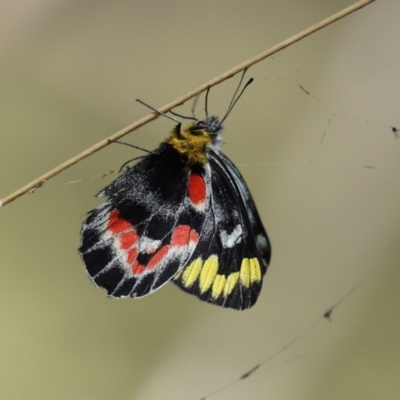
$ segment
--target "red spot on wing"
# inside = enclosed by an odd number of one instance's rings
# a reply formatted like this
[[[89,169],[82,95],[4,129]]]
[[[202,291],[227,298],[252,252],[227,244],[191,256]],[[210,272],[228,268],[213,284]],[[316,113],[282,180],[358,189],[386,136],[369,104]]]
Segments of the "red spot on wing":
[[[127,250],[129,249],[137,243],[138,237],[136,230],[132,230],[132,231],[126,233],[122,235],[121,236],[119,239],[120,248],[123,250]]]
[[[131,249],[137,242],[139,237],[137,232],[135,228],[127,221],[119,218],[119,211],[115,209],[111,212],[107,228],[111,233],[117,236],[118,234],[118,239],[119,247],[123,250],[127,250]]]
[[[132,228],[132,226],[129,222],[119,218],[119,212],[116,208],[110,212],[109,222],[108,220],[107,229],[110,230],[113,234],[117,234],[125,231],[131,228]]]
[[[148,263],[145,268],[146,270],[150,270],[155,268],[162,263],[175,246],[175,248],[188,246],[190,242],[194,243],[198,242],[199,237],[198,233],[187,225],[178,225],[172,234],[171,240],[169,245],[165,245],[158,250]],[[181,250],[184,251],[184,249]]]
[[[134,275],[138,275],[142,273],[145,269],[145,266],[136,262],[132,265],[132,271]]]
[[[136,247],[128,251],[127,256],[127,260],[128,264],[133,265],[135,263],[138,253],[138,251]]]
[[[194,205],[200,205],[200,204],[205,202],[206,196],[206,185],[203,176],[197,173],[192,173],[189,175],[188,184],[188,189],[189,197],[191,201]]]
[[[192,242],[196,244],[197,244],[199,240],[199,236],[197,232],[193,229],[192,231],[191,229],[190,236],[190,242]]]
[[[136,229],[128,221],[124,220],[119,217],[119,212],[116,208],[110,212],[109,220],[107,225],[107,229],[114,235],[116,236],[116,243],[120,250],[124,251],[126,256],[127,268],[131,268],[132,272],[135,274],[139,274],[143,271],[145,267],[136,261],[138,254],[138,249],[136,245],[138,241],[139,237]]]
[[[175,229],[172,235],[171,242],[170,241],[171,246],[186,246],[191,242],[196,244],[199,240],[199,236],[197,232],[189,226],[187,225],[178,225]]]
[[[187,225],[178,225],[175,229],[173,233],[171,238],[171,242],[170,242],[172,246],[184,246],[188,244],[189,242],[191,228]]]
[[[155,268],[158,264],[160,264],[167,255],[170,248],[169,244],[159,249],[153,257],[151,258],[146,267],[146,269],[151,269]]]

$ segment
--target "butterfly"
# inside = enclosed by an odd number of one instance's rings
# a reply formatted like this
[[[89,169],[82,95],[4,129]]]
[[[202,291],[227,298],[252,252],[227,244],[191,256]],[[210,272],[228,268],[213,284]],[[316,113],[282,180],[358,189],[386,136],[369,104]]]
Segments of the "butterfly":
[[[236,97],[240,84],[223,119],[208,115],[207,108],[208,90],[206,94],[206,116],[204,120],[188,117],[191,121],[183,126],[179,120],[168,116],[178,122],[166,140],[132,167],[128,167],[117,179],[98,193],[96,197],[108,197],[107,201],[91,211],[83,224],[79,251],[89,276],[95,285],[105,288],[110,298],[134,297],[138,298],[152,293],[170,281],[201,300],[223,307],[241,310],[249,308],[254,305],[260,293],[263,279],[271,259],[271,245],[250,192],[240,172],[230,160],[220,149],[222,124],[245,89]]]

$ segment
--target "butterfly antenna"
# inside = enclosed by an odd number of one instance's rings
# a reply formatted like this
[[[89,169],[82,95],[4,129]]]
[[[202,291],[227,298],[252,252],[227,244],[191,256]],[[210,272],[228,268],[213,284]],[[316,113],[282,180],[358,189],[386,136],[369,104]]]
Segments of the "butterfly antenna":
[[[188,120],[198,121],[198,119],[195,114],[195,108],[196,110],[198,100],[200,95],[197,95],[194,100],[193,105],[191,109],[191,113],[192,115],[191,117],[180,114],[173,111],[169,111],[169,113],[180,118]]]
[[[242,83],[246,70],[244,70],[238,86],[231,101],[225,114],[221,121],[221,125],[223,123],[230,113],[235,105],[242,95],[246,89],[254,80],[253,78],[250,78],[244,86],[238,95],[237,94]]]
[[[195,110],[197,106],[198,100],[200,96],[201,95],[197,95],[194,100],[193,103],[192,109],[191,110],[192,116],[195,121],[199,121],[198,120],[195,114]]]
[[[233,96],[232,97],[231,101],[228,107],[228,110],[230,110],[238,92],[240,87],[241,87],[244,77],[247,71],[247,69],[246,69],[242,72],[240,80],[235,91]]]
[[[129,143],[117,140],[114,140],[108,139],[110,143],[115,143],[120,144],[134,148],[138,150],[140,150],[150,154],[155,154],[155,153],[139,146],[134,145]]]
[[[141,104],[155,112],[157,114],[163,116],[172,120],[178,123],[178,124],[182,123],[179,120],[165,113],[159,111],[148,104],[139,99],[136,99],[137,102],[141,103]],[[171,114],[177,115],[177,114],[170,111]]]
[[[206,92],[205,99],[205,111],[206,119],[208,119],[208,98],[210,90],[210,87],[208,87]]]
[[[124,167],[130,163],[139,159],[141,159],[145,157],[146,156],[139,156],[137,157],[136,157],[127,161],[120,167],[119,172],[120,173],[123,169]]]
[[[187,119],[197,121],[197,118],[193,116],[194,117],[185,116],[172,111],[169,111],[170,114],[174,114],[173,115],[183,119]]]

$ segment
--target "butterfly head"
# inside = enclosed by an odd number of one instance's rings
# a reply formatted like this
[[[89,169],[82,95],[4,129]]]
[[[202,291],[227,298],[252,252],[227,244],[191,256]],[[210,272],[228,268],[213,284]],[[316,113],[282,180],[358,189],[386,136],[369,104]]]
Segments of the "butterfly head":
[[[210,116],[203,120],[196,120],[185,125],[183,128],[181,124],[176,125],[172,131],[167,141],[177,152],[187,159],[190,164],[195,164],[204,165],[208,162],[207,155],[210,147],[217,147],[221,140],[221,135],[223,128],[218,117],[214,116]]]
[[[208,161],[207,156],[210,148],[218,149],[221,141],[221,134],[223,129],[222,124],[228,116],[248,85],[253,81],[252,77],[239,92],[246,70],[244,70],[239,83],[226,112],[221,121],[217,116],[208,116],[208,95],[211,87],[207,89],[205,97],[205,110],[206,118],[202,120],[196,119],[193,106],[192,113],[193,117],[185,117],[174,112],[169,112],[175,116],[193,120],[182,128],[180,121],[171,132],[170,136],[166,141],[191,164],[196,164],[204,166]],[[170,118],[176,120],[175,118]]]

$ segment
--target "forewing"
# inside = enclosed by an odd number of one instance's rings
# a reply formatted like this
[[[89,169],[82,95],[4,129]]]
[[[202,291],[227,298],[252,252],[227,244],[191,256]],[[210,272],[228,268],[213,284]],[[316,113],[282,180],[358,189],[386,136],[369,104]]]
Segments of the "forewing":
[[[90,277],[95,284],[106,288],[110,297],[123,297],[128,296],[141,297],[154,291],[167,282],[188,263],[199,241],[199,233],[203,227],[207,197],[205,182],[205,170],[193,171],[187,169],[184,162],[174,150],[164,144],[153,154],[148,155],[140,162],[99,193],[98,197],[109,196],[107,201],[92,211],[83,225],[80,253]],[[193,187],[198,189],[193,196]],[[190,181],[192,188],[190,192]]]
[[[270,258],[269,241],[257,212],[256,208],[247,187],[239,173],[227,157],[212,149],[209,157],[211,173],[211,187],[210,202],[200,235],[199,242],[187,266],[174,278],[174,282],[184,290],[198,297],[202,300],[225,307],[237,309],[245,309],[251,307],[256,301],[261,289],[263,276],[266,271]],[[258,239],[261,234],[262,240]]]

